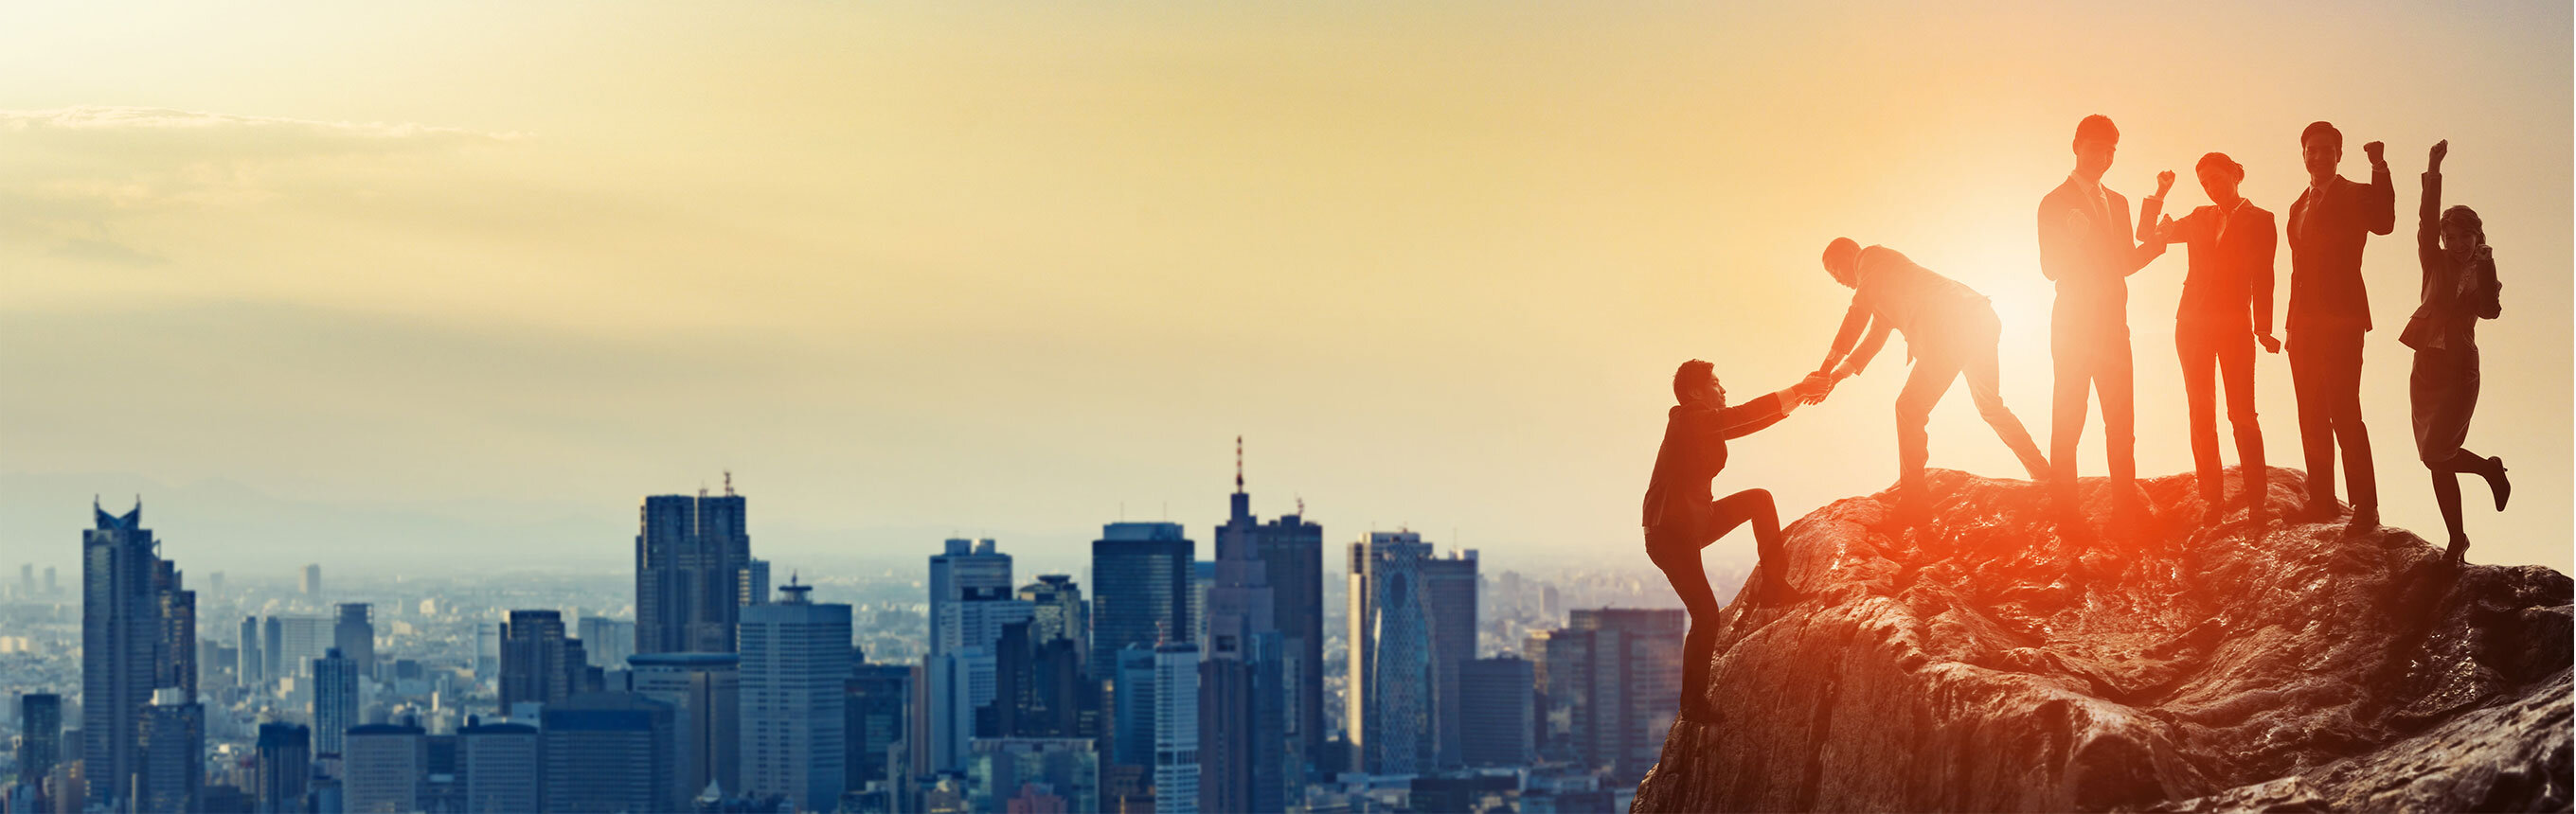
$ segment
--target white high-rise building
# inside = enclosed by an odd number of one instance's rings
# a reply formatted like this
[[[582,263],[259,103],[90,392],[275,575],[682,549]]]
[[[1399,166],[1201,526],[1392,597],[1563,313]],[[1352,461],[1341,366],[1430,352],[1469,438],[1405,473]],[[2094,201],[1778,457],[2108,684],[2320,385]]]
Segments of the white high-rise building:
[[[967,629],[960,605],[968,602],[1010,599],[1012,590],[1012,561],[1009,555],[996,552],[994,540],[949,539],[945,541],[943,553],[929,557],[929,580],[928,649],[934,656],[955,648],[971,646],[979,639]],[[980,639],[988,646],[995,633]]]
[[[1195,644],[1184,642],[1163,644],[1155,649],[1155,764],[1153,771],[1156,814],[1196,814],[1199,810],[1199,649]]]
[[[791,584],[782,588],[779,601],[742,607],[740,629],[741,767],[745,792],[755,795],[776,794],[788,796],[801,811],[833,810],[844,788],[846,737],[844,717],[845,682],[852,665],[852,635],[850,605],[810,602],[810,586]]]

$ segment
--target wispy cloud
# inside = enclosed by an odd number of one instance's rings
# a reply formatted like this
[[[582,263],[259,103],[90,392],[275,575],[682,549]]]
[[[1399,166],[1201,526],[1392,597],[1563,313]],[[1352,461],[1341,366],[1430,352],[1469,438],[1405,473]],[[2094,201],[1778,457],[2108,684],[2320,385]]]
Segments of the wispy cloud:
[[[60,135],[94,138],[132,135],[232,145],[266,144],[273,148],[296,148],[300,151],[337,152],[416,148],[459,143],[509,141],[527,138],[529,134],[513,131],[487,131],[412,123],[330,121],[129,106],[86,105],[61,108],[30,110],[0,110],[0,132],[12,137],[44,137]]]

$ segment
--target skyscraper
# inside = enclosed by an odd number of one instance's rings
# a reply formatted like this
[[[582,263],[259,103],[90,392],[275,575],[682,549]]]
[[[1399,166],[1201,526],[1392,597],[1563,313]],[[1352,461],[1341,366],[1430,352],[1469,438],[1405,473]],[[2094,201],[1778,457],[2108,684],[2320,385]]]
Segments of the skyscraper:
[[[542,811],[585,813],[679,811],[681,802],[673,798],[676,738],[672,707],[633,692],[581,693],[548,705],[541,713],[541,754],[544,770]]]
[[[62,759],[62,709],[60,696],[52,693],[28,693],[20,697],[19,723],[21,738],[18,754],[18,777],[25,783],[40,783]]]
[[[1680,660],[1686,614],[1678,609],[1603,609],[1573,610],[1569,628],[1532,636],[1525,651],[1538,659],[1539,693],[1548,700],[1549,754],[1586,767],[1608,767],[1614,774],[1604,783],[1636,783],[1659,758],[1662,740],[1677,712]]]
[[[1422,583],[1422,563],[1430,558],[1432,548],[1412,532],[1371,532],[1364,540],[1351,544],[1348,592],[1351,658],[1344,721],[1360,771],[1376,774],[1425,774],[1436,766],[1435,679],[1430,624]]]
[[[603,617],[585,616],[579,618],[578,637],[583,643],[589,665],[610,669],[625,669],[628,665],[628,657],[635,654],[636,626],[634,622]]]
[[[1322,555],[1324,534],[1320,525],[1303,520],[1302,500],[1298,511],[1249,528],[1272,592],[1273,621],[1283,638],[1293,674],[1292,725],[1300,746],[1300,758],[1307,772],[1321,771],[1325,763],[1325,710],[1323,648],[1325,641]],[[1253,520],[1246,497],[1240,515],[1247,526]],[[1230,518],[1228,528],[1239,528]]]
[[[1116,652],[1134,643],[1151,647],[1165,641],[1187,641],[1193,628],[1189,613],[1194,545],[1178,523],[1120,523],[1106,524],[1103,536],[1092,544],[1092,570],[1093,588],[1091,661],[1096,677],[1106,679],[1115,670]]]
[[[135,810],[158,812],[199,811],[200,792],[204,784],[204,707],[179,687],[157,688],[153,703],[146,708],[137,741],[142,756],[135,782]]]
[[[262,655],[260,620],[255,616],[245,616],[240,625],[239,642],[236,652],[237,659],[236,674],[239,683],[244,686],[257,686],[266,679],[265,662]]]
[[[1460,665],[1462,762],[1470,766],[1527,766],[1536,759],[1533,741],[1536,724],[1533,663],[1514,656],[1468,660]]]
[[[1012,561],[1010,556],[997,551],[993,540],[948,539],[944,542],[942,553],[930,556],[928,581],[929,601],[929,653],[935,656],[980,641],[988,645],[998,630],[978,637],[960,616],[965,602],[1008,599],[1012,586]]]
[[[732,493],[729,474],[724,496],[663,495],[646,498],[641,510],[641,530],[636,539],[636,653],[735,652],[735,635],[752,561],[747,531],[745,498]]]
[[[509,715],[514,704],[525,702],[548,704],[563,700],[579,690],[578,672],[582,666],[574,659],[559,612],[552,610],[512,610],[501,631],[498,703],[500,714]]]
[[[680,746],[673,758],[678,767],[676,789],[684,799],[694,798],[712,784],[732,794],[744,789],[741,773],[742,709],[740,655],[722,653],[665,653],[630,655],[632,690],[673,706]]]
[[[864,790],[869,782],[888,782],[899,779],[888,775],[889,751],[907,736],[914,669],[906,665],[857,664],[845,685],[844,730],[848,745],[844,783],[846,791]]]
[[[301,587],[301,591],[306,597],[318,600],[322,594],[322,570],[320,564],[309,564],[303,569]]]
[[[743,787],[750,794],[784,794],[804,810],[831,810],[845,787],[846,741],[844,708],[845,684],[852,662],[850,608],[847,604],[810,602],[811,586],[792,584],[782,587],[779,601],[743,608],[741,617],[742,725]]]
[[[1200,655],[1197,645],[1187,642],[1170,642],[1155,648],[1154,739],[1155,758],[1153,774],[1156,814],[1196,814],[1199,810],[1199,755],[1198,686]]]
[[[141,527],[139,504],[124,516],[111,515],[93,505],[96,527],[83,533],[82,765],[89,803],[120,803],[129,808],[144,757],[139,739],[157,687],[179,688],[185,700],[193,701],[195,689],[194,594],[180,589],[180,572],[156,556],[156,543],[150,530]]]
[[[1237,474],[1229,521],[1216,529],[1213,581],[1201,606],[1203,635],[1198,694],[1200,732],[1197,741],[1199,805],[1203,810],[1227,812],[1284,812],[1290,783],[1302,775],[1302,742],[1294,732],[1296,695],[1290,690],[1296,667],[1276,624],[1277,605],[1242,482],[1238,438]]]
[[[371,609],[369,603],[342,603],[337,605],[337,617],[334,629],[334,644],[345,658],[350,660],[359,676],[374,676],[374,631],[371,620]]]
[[[309,728],[300,725],[273,722],[260,724],[256,744],[255,788],[257,811],[261,814],[299,814],[306,810],[307,780],[311,773],[312,757]]]
[[[359,687],[355,663],[337,648],[330,648],[324,658],[312,661],[313,690],[311,694],[310,715],[314,730],[314,748],[317,755],[342,756],[347,732],[358,723]]]
[[[344,807],[349,814],[403,814],[423,810],[423,797],[428,771],[427,739],[422,728],[399,724],[366,724],[353,727],[345,734],[342,770]]]
[[[267,619],[265,627],[266,641],[262,648],[266,676],[272,680],[280,678],[304,675],[312,660],[320,658],[333,646],[333,620],[321,617],[305,616],[272,616]]]
[[[1021,587],[1018,592],[1018,599],[1031,603],[1033,611],[1030,635],[1033,644],[1041,646],[1052,640],[1062,639],[1071,641],[1080,658],[1087,663],[1091,652],[1089,644],[1089,609],[1083,598],[1082,590],[1069,575],[1050,574],[1038,576],[1038,581]]]
[[[1052,638],[1039,643],[1034,633],[1036,621],[1007,624],[995,646],[995,691],[991,706],[992,730],[981,734],[985,737],[1047,738],[1096,737],[1098,691],[1083,667],[1084,657],[1072,639]]]
[[[483,723],[475,721],[459,729],[459,771],[464,789],[464,811],[470,814],[504,814],[538,811],[544,802],[541,790],[546,765],[541,758],[540,733],[536,726],[518,723]]]
[[[1476,549],[1467,549],[1462,555],[1453,551],[1449,556],[1427,558],[1421,563],[1422,590],[1435,675],[1433,715],[1437,732],[1437,765],[1444,768],[1463,765],[1459,671],[1462,664],[1475,658],[1477,630],[1478,559]]]

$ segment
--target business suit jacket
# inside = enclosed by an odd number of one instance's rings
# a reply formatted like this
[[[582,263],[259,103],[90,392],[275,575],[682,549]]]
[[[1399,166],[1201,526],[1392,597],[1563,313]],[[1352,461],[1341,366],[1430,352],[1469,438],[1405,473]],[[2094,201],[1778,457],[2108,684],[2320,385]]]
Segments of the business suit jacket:
[[[2482,261],[2457,262],[2440,246],[2441,174],[2429,171],[2423,174],[2423,197],[2419,214],[2418,253],[2422,276],[2419,305],[2399,337],[2403,343],[2417,350],[2475,351],[2475,322],[2481,318],[2496,318],[2500,313],[2500,287],[2491,255]]]
[[[2373,166],[2371,183],[2364,185],[2336,175],[2323,186],[2311,185],[2290,208],[2286,234],[2292,254],[2291,292],[2286,326],[2294,335],[2306,328],[2338,328],[2368,332],[2372,324],[2361,267],[2366,238],[2369,234],[2390,235],[2394,226],[2393,185],[2385,163]]]
[[[2036,214],[2042,275],[2056,283],[2057,296],[2053,312],[2053,334],[2069,331],[2114,332],[2125,338],[2126,278],[2163,253],[2161,243],[2141,244],[2133,240],[2127,199],[2103,186],[2099,200],[2071,176],[2044,197]]]
[[[2277,231],[2274,215],[2242,198],[2232,211],[2213,205],[2200,206],[2173,223],[2176,238],[2189,246],[2187,273],[2177,311],[2177,324],[2182,330],[2271,333],[2277,245]],[[2155,227],[2142,216],[2140,230],[2147,234]]]
[[[1643,502],[1643,527],[1674,533],[1696,534],[1714,502],[1711,480],[1726,466],[1728,455],[1726,441],[1768,427],[1786,417],[1787,409],[1775,393],[1761,396],[1745,403],[1720,408],[1700,403],[1673,406],[1668,412],[1668,425]]]

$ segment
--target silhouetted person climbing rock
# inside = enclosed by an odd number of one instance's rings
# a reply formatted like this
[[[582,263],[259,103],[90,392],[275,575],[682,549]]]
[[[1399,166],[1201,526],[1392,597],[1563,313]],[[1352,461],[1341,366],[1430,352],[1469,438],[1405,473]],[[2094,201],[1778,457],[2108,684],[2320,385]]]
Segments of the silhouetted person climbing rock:
[[[1643,502],[1644,539],[1649,558],[1665,573],[1684,604],[1691,621],[1685,644],[1682,715],[1693,720],[1714,720],[1704,695],[1692,691],[1705,686],[1720,610],[1701,564],[1700,550],[1740,525],[1753,523],[1765,590],[1782,600],[1789,594],[1780,553],[1780,526],[1772,496],[1763,489],[1749,489],[1714,500],[1710,482],[1728,463],[1727,440],[1763,429],[1781,420],[1799,405],[1828,391],[1820,377],[1811,375],[1797,385],[1730,407],[1710,363],[1695,359],[1681,364],[1671,382],[1678,405],[1669,409],[1667,426]]]
[[[1828,354],[1817,370],[1828,387],[1863,371],[1894,330],[1904,334],[1913,367],[1895,403],[1899,455],[1899,514],[1914,517],[1930,505],[1923,472],[1929,456],[1926,428],[1930,412],[1954,381],[1965,378],[1976,409],[2020,460],[2034,482],[2049,478],[2049,460],[2000,397],[1997,352],[2000,323],[1988,299],[1966,286],[1914,263],[1896,250],[1874,245],[1864,248],[1849,238],[1837,238],[1827,246],[1821,262],[1835,279],[1856,292]]]
[[[2291,293],[2287,318],[2288,345],[2310,493],[2296,519],[2321,522],[2335,517],[2334,472],[2338,448],[2346,468],[2346,490],[2352,511],[2347,532],[2366,532],[2378,528],[2377,492],[2371,451],[2359,401],[2364,335],[2372,327],[2361,268],[2367,235],[2393,232],[2393,188],[2380,141],[2363,145],[2371,166],[2371,182],[2365,185],[2342,178],[2336,171],[2342,155],[2342,134],[2328,122],[2311,123],[2301,135],[2301,156],[2312,181],[2290,209],[2286,231],[2292,257]]]
[[[2134,379],[2126,315],[2126,278],[2163,253],[2163,242],[2134,242],[2127,199],[2103,186],[2100,179],[2112,164],[2119,133],[2108,117],[2092,115],[2079,122],[2073,142],[2075,166],[2067,179],[2043,198],[2036,213],[2041,271],[2057,288],[2051,328],[2054,380],[2049,458],[2055,465],[2053,489],[2064,517],[2079,519],[2076,501],[2077,452],[2091,397],[2098,392],[2116,512],[2128,520],[2145,516],[2143,498],[2137,491],[2134,446]]]
[[[2440,166],[2447,153],[2447,140],[2431,147],[2427,170],[2423,175],[2417,246],[2422,275],[2420,303],[2399,338],[2415,352],[2410,380],[2413,429],[2420,458],[2431,471],[2435,492],[2449,535],[2448,555],[2457,562],[2469,546],[2463,527],[2459,474],[2476,474],[2488,481],[2498,511],[2505,508],[2511,488],[2502,459],[2476,455],[2462,446],[2479,395],[2480,362],[2475,340],[2476,321],[2500,316],[2500,288],[2490,247],[2486,244],[2480,217],[2466,205],[2442,210]]]
[[[2174,336],[2186,392],[2190,438],[2200,493],[2204,503],[2203,525],[2216,526],[2226,514],[2225,487],[2215,413],[2219,374],[2223,374],[2227,410],[2243,471],[2243,501],[2247,506],[2249,523],[2259,530],[2265,521],[2266,461],[2254,390],[2254,346],[2258,339],[2267,352],[2279,353],[2282,344],[2273,335],[2272,315],[2277,237],[2274,214],[2252,204],[2238,191],[2245,174],[2241,165],[2222,153],[2205,154],[2194,169],[2211,202],[2178,219],[2164,219],[2152,227],[2171,181],[2171,173],[2160,174],[2158,191],[2141,206],[2139,238],[2159,243],[2182,242],[2188,247],[2188,269],[2177,312]]]

